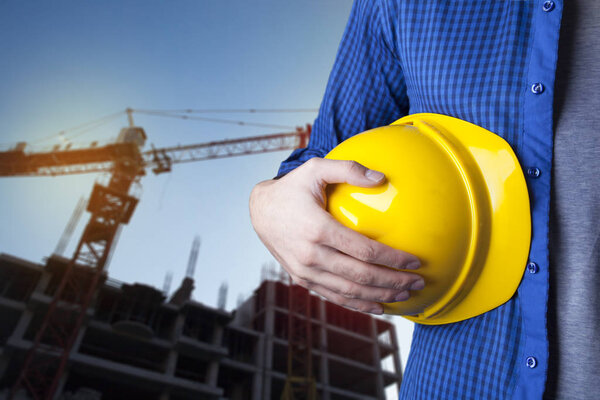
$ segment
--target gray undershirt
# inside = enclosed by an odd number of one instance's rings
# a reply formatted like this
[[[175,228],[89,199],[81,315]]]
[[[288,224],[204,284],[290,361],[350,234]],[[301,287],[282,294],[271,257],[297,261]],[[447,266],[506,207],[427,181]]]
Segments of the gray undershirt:
[[[546,399],[600,399],[600,391],[600,177],[600,0],[571,0],[565,1],[560,38],[555,97],[555,127],[550,230],[550,285],[549,320],[550,360],[546,394]]]

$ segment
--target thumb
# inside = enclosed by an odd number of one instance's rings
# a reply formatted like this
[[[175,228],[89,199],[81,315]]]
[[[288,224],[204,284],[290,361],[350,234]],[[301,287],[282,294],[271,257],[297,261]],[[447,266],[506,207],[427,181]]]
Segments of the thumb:
[[[314,159],[315,177],[320,180],[323,184],[346,183],[356,186],[365,187],[370,187],[377,186],[384,182],[385,178],[384,174],[378,171],[372,170],[354,161],[344,160],[318,159]]]

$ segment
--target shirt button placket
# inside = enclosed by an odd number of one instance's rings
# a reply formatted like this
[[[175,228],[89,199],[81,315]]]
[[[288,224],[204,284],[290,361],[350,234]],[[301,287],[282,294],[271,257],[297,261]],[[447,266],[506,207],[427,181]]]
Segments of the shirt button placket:
[[[542,317],[548,289],[547,282],[548,266],[544,259],[547,255],[547,245],[542,237],[545,211],[532,201],[532,226],[536,226],[532,236],[537,238],[532,243],[531,258],[526,265],[526,273],[529,279],[524,279],[522,294],[524,301],[532,303],[523,312],[523,326],[528,335],[524,356],[521,360],[521,368],[529,373],[522,378],[522,384],[529,387],[520,393],[519,399],[539,398],[543,397],[543,385],[545,381],[547,364],[547,335]],[[546,65],[554,65],[555,55],[550,47],[544,48],[543,43],[551,39],[553,44],[557,44],[559,25],[564,1],[550,0],[541,0],[536,2],[534,19],[539,25],[534,37],[533,49],[538,50],[531,59],[530,72],[524,84],[530,87],[525,101],[528,108],[525,129],[531,132],[531,139],[525,142],[529,150],[533,149],[533,144],[542,139],[542,134],[551,134],[551,122],[542,114],[552,106],[552,90],[554,83]],[[523,171],[532,194],[531,199],[545,199],[549,191],[551,169],[547,161],[551,143],[544,142],[542,146],[525,157],[526,161]]]

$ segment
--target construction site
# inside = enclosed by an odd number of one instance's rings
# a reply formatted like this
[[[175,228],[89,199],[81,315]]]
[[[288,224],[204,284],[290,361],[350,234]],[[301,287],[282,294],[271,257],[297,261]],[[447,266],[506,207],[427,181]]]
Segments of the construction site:
[[[129,127],[122,129],[116,141],[105,145],[92,144],[86,147],[57,146],[44,152],[31,151],[24,142],[0,154],[0,177],[51,176],[101,172],[107,176],[106,183],[95,183],[88,201],[80,201],[54,253],[40,263],[0,253],[0,399],[238,399],[385,399],[385,387],[399,388],[402,372],[395,327],[387,320],[342,308],[290,283],[282,271],[265,275],[256,289],[232,310],[226,310],[222,286],[216,308],[193,300],[194,274],[200,241],[194,239],[185,277],[177,289],[170,293],[170,282],[161,290],[142,282],[120,282],[109,277],[106,267],[116,244],[120,229],[129,223],[139,200],[133,188],[148,171],[159,174],[171,171],[174,164],[293,149],[305,146],[310,135],[310,125],[291,132],[237,139],[145,150],[146,132],[133,122],[133,110],[127,109]],[[67,258],[62,254],[84,210],[91,214],[72,256]]]
[[[291,287],[281,280],[265,279],[252,295],[231,312],[190,300],[194,280],[187,277],[168,299],[161,290],[140,283],[129,284],[102,277],[95,302],[87,309],[87,316],[78,333],[54,396],[58,399],[280,399],[286,382],[290,352],[290,322],[295,323],[296,335],[306,339],[300,355],[310,368],[309,376],[314,382],[317,399],[384,399],[384,387],[401,382],[401,368],[394,324],[385,320],[342,308],[309,293],[299,286]],[[16,381],[68,265],[69,259],[53,255],[42,265],[2,254],[0,258],[0,310],[3,322],[0,326],[0,398],[5,398]],[[92,274],[84,267],[75,266],[76,279],[89,280]],[[42,337],[40,348],[52,348],[52,337]],[[289,294],[298,307],[290,312]],[[14,398],[30,398],[22,389]],[[64,295],[67,299],[76,293],[68,290]]]

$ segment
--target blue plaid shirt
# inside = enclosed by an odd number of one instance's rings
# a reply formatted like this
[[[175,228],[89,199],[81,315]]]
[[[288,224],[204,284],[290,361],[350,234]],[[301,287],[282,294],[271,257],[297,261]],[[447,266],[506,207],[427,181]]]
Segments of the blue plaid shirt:
[[[533,231],[529,265],[516,295],[505,304],[483,315],[457,323],[439,326],[416,325],[406,370],[400,393],[401,399],[539,399],[543,397],[548,363],[548,344],[546,326],[549,257],[548,241],[550,182],[553,142],[553,96],[559,32],[563,1],[521,0],[489,2],[478,0],[434,1],[422,0],[356,0],[337,55],[308,147],[294,151],[280,167],[279,175],[286,173],[313,157],[322,157],[344,139],[371,128],[388,124],[405,115],[424,112],[447,114],[479,125],[505,138],[516,152],[527,177],[532,207]]]

